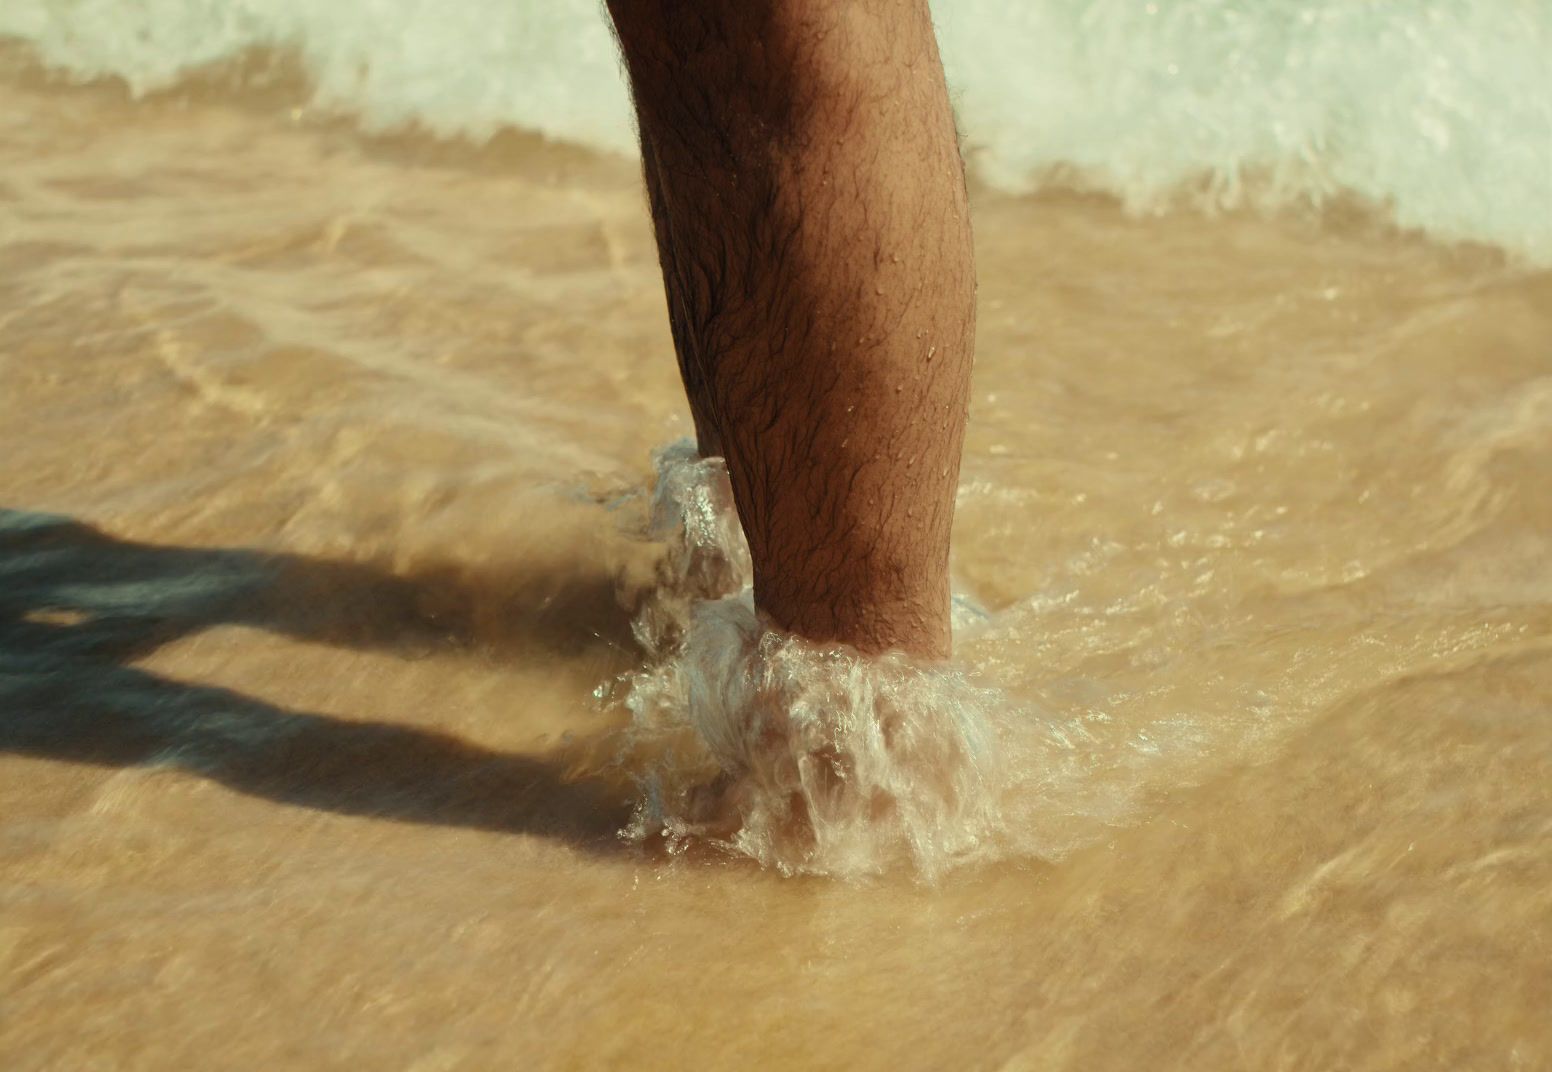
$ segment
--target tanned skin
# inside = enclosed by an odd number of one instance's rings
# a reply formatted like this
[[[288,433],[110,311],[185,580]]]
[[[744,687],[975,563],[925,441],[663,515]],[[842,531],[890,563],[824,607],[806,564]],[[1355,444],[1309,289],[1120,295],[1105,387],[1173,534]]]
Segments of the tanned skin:
[[[975,279],[963,168],[926,0],[608,0],[632,85],[675,346],[702,454],[726,458],[737,510],[752,553],[756,607],[778,628],[818,641],[839,641],[871,654],[892,649],[935,660],[950,654],[948,554],[972,363]]]

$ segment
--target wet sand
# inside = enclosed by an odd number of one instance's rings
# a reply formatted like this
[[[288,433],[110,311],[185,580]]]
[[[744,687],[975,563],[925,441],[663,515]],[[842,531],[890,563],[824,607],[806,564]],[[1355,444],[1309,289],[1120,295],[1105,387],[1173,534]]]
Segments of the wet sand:
[[[1027,769],[1010,810],[1024,851],[941,878],[791,879],[709,850],[673,856],[617,838],[634,798],[630,773],[604,761],[624,714],[592,691],[641,663],[615,586],[649,572],[658,549],[634,535],[653,448],[686,434],[651,242],[632,166],[508,135],[483,151],[348,131],[189,92],[134,106],[109,89],[63,90],[22,78],[0,88],[0,1056],[7,1069],[648,1067],[973,1068],[1541,1068],[1552,1058],[1552,432],[1552,279],[1483,249],[1444,249],[1340,210],[1319,219],[1125,215],[1104,198],[978,196],[981,339],[955,550],[957,576],[993,616],[958,657],[1072,743],[1060,764]]]

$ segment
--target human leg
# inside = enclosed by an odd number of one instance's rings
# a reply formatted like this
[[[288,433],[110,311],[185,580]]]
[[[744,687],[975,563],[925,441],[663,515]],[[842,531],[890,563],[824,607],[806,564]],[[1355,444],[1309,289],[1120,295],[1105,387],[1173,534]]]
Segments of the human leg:
[[[817,641],[842,641],[868,653],[898,648],[920,656],[945,657],[950,648],[948,554],[974,337],[974,272],[963,173],[926,0],[609,0],[633,87],[674,337],[703,452],[722,452],[751,552],[757,607],[779,627]]]

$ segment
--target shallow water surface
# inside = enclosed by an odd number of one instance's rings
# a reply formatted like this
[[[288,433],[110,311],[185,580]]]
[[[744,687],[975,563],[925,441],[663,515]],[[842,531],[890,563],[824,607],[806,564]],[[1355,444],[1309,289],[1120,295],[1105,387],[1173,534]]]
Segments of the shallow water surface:
[[[926,883],[908,867],[858,877],[792,876],[692,840],[680,853],[619,838],[642,791],[617,735],[628,713],[593,693],[645,663],[618,593],[650,589],[662,547],[642,537],[653,449],[687,434],[650,239],[632,166],[508,134],[483,151],[302,123],[196,90],[133,105],[112,89],[47,86],[33,71],[0,87],[0,1049],[6,1068],[970,1067],[975,1068],[1548,1068],[1552,1058],[1552,360],[1552,276],[1491,251],[1401,236],[1364,214],[1131,218],[1102,197],[977,193],[980,352],[956,534],[958,584],[990,617],[961,635],[958,665],[1000,695],[1010,773],[1001,841]]]

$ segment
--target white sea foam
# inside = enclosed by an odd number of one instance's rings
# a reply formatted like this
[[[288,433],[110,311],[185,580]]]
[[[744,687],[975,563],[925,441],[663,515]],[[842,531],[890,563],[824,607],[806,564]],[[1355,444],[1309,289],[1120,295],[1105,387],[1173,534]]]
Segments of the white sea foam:
[[[1161,208],[1187,187],[1207,206],[1322,201],[1343,190],[1388,208],[1397,222],[1441,237],[1492,242],[1542,262],[1552,261],[1552,4],[1545,0],[1438,0],[1425,4],[1308,0],[939,0],[934,7],[957,109],[973,166],[983,180],[1020,191],[1058,177],[1114,192],[1137,210]],[[438,4],[412,0],[8,0],[0,6],[0,33],[25,40],[44,63],[83,79],[118,76],[139,94],[174,85],[187,71],[257,47],[297,53],[313,80],[315,107],[355,115],[372,130],[413,123],[441,134],[482,138],[510,125],[613,151],[633,151],[628,105],[608,30],[596,0],[474,0]]]

